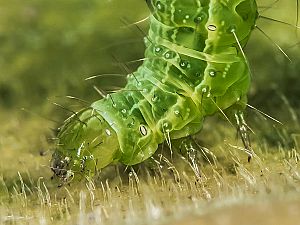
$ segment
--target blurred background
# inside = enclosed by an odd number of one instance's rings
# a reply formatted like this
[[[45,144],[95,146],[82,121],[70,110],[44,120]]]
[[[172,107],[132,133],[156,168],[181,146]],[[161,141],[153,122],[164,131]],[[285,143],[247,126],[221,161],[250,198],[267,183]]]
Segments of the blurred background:
[[[55,0],[51,1],[29,0],[25,1],[17,0],[6,1],[0,0],[0,47],[1,51],[0,60],[0,96],[1,110],[19,110],[23,107],[38,113],[49,113],[51,102],[57,102],[62,101],[63,96],[70,95],[92,102],[100,97],[92,88],[94,84],[106,90],[124,85],[125,79],[118,77],[106,77],[84,82],[84,78],[97,74],[108,73],[127,73],[117,66],[117,61],[124,62],[142,58],[144,49],[143,41],[143,32],[147,34],[147,21],[139,25],[142,32],[135,26],[125,26],[145,18],[149,13],[144,1],[140,0],[91,0],[87,1],[77,0]],[[249,58],[253,72],[253,84],[250,100],[258,106],[270,107],[282,105],[274,88],[286,96],[293,106],[297,106],[298,97],[300,92],[298,87],[299,54],[299,41],[296,34],[296,29],[291,26],[266,20],[260,19],[257,25],[262,29],[288,53],[293,62],[291,63],[281,54],[277,47],[260,32],[255,30],[245,52]],[[262,14],[294,25],[296,21],[296,1],[280,1],[267,10],[264,6],[270,6],[273,1],[258,1]],[[138,65],[133,63],[128,65],[133,71]]]
[[[94,85],[102,89],[109,91],[123,86],[127,80],[121,77],[104,77],[86,81],[85,78],[98,74],[109,73],[127,74],[125,70],[119,67],[117,62],[126,62],[142,58],[144,50],[143,38],[148,28],[147,20],[139,25],[139,29],[135,26],[128,25],[146,18],[149,13],[144,0],[91,0],[87,1],[79,0],[53,0],[49,1],[33,0],[12,0],[8,1],[0,0],[0,127],[0,152],[8,157],[2,157],[0,168],[4,171],[11,171],[8,161],[29,152],[38,166],[40,161],[35,158],[37,154],[42,154],[49,151],[48,144],[49,138],[53,136],[53,132],[71,112],[51,104],[55,102],[71,110],[77,110],[86,106],[85,103],[67,98],[66,96],[73,96],[84,100],[90,103],[100,98],[99,94],[93,89]],[[252,87],[249,96],[249,103],[283,122],[288,127],[290,123],[294,133],[298,121],[300,102],[299,74],[300,66],[300,33],[294,26],[296,22],[296,0],[278,1],[274,5],[272,1],[262,0],[257,2],[263,15],[282,21],[290,25],[260,18],[256,24],[290,56],[292,63],[281,53],[276,45],[257,29],[253,31],[253,34],[245,50],[250,62],[253,75]],[[264,131],[260,121],[256,124],[253,116],[249,116],[255,130]],[[264,135],[277,142],[278,135],[265,131]],[[128,63],[129,70],[134,71],[139,63]],[[274,122],[267,122],[271,127]]]
[[[118,86],[124,83],[125,79],[114,80],[104,79],[91,82],[84,82],[84,78],[96,74],[121,72],[113,60],[114,56],[122,60],[132,60],[143,55],[142,34],[136,29],[126,28],[122,20],[127,20],[133,22],[147,16],[147,10],[144,1],[133,0],[125,1],[116,1],[98,0],[84,1],[80,0],[64,1],[59,0],[49,1],[32,0],[26,1],[14,0],[12,1],[0,1],[0,40],[1,55],[0,62],[1,71],[0,78],[0,95],[1,109],[18,110],[23,107],[39,112],[45,107],[50,107],[49,101],[60,101],[59,97],[71,95],[92,101],[98,98],[97,93],[92,89],[92,85],[98,85],[104,88],[109,85]],[[133,12],[132,8],[139,9]]]

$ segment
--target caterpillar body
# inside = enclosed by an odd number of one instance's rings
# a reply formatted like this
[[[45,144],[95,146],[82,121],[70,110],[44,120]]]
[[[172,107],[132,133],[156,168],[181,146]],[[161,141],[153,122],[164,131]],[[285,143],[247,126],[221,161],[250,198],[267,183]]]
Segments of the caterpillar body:
[[[205,117],[221,111],[234,116],[245,146],[250,147],[247,135],[245,122],[242,113],[247,101],[247,94],[250,83],[250,73],[247,62],[242,50],[249,38],[258,16],[256,0],[146,0],[151,11],[149,32],[145,42],[146,48],[145,55],[146,59],[137,71],[127,76],[128,82],[125,88],[98,101],[67,119],[58,134],[59,144],[53,155],[52,166],[55,175],[65,180],[69,179],[77,170],[81,174],[92,174],[97,170],[117,161],[127,165],[133,165],[141,162],[152,156],[160,144],[165,141],[189,136],[200,131]]]

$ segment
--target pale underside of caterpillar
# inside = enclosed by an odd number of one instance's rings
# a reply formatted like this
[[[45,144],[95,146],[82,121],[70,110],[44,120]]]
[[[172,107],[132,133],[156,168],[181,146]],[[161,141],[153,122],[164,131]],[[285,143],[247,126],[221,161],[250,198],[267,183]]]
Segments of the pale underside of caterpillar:
[[[243,111],[246,106],[247,97],[250,81],[250,73],[247,61],[242,50],[249,38],[258,16],[256,0],[146,0],[151,11],[149,32],[145,40],[146,48],[145,55],[146,59],[137,71],[127,76],[128,82],[125,88],[98,101],[70,117],[60,129],[58,136],[59,144],[53,155],[52,164],[52,171],[63,180],[67,180],[75,174],[91,174],[113,162],[120,162],[126,165],[132,165],[142,162],[153,155],[161,143],[195,134],[201,130],[204,118],[217,112],[224,112],[230,118],[234,118],[246,148],[250,150],[250,144],[247,132],[247,127],[243,118]]]

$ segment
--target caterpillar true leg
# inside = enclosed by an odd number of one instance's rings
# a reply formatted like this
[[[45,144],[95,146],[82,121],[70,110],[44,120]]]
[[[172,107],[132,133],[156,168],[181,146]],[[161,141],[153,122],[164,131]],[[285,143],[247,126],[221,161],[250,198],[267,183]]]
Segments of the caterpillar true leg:
[[[199,162],[199,155],[198,157],[199,150],[194,139],[190,136],[178,140],[178,142],[181,142],[178,150],[180,155],[185,158],[194,172],[197,178],[200,178],[200,171],[198,166]]]
[[[252,157],[253,153],[253,151],[251,145],[250,137],[249,134],[249,130],[250,130],[244,118],[244,114],[243,111],[239,110],[234,113],[236,121],[238,133],[240,136],[247,153],[249,155],[248,157],[248,161],[249,163]]]
[[[199,166],[200,165],[206,164],[210,164],[211,166],[215,166],[216,164],[216,156],[208,149],[199,145],[198,141],[191,134],[190,136],[178,139],[173,141],[175,146],[174,151],[175,151],[187,162],[197,178],[201,178],[201,172]]]

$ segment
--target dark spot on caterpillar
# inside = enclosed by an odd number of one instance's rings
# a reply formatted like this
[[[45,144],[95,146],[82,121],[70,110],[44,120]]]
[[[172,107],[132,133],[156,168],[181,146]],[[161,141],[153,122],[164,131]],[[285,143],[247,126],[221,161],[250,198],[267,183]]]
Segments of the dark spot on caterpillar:
[[[205,12],[201,11],[194,19],[194,22],[197,24],[199,24],[206,21],[207,17],[207,14]]]
[[[187,33],[193,33],[194,32],[194,28],[190,27],[180,27],[179,29],[178,27],[178,32]]]
[[[167,59],[173,59],[176,55],[177,54],[173,51],[169,51],[165,53],[164,57]]]
[[[237,13],[241,16],[242,19],[246,21],[247,20],[251,17],[250,13],[249,8],[252,7],[251,3],[248,1],[244,1],[240,3],[236,6],[236,8],[235,9]]]
[[[166,11],[165,10],[165,8],[164,3],[163,5],[161,1],[157,1],[155,5],[158,10],[162,12]]]

